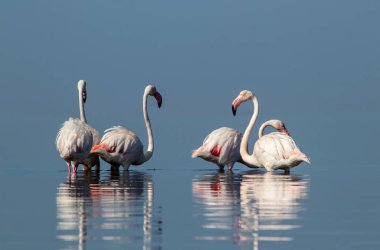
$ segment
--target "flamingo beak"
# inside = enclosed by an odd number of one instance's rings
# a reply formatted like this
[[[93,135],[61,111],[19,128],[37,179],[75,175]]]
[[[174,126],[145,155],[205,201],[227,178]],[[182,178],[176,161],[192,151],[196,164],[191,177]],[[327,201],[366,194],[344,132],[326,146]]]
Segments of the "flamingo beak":
[[[283,126],[283,131],[282,132],[288,135],[289,137],[290,135],[290,134],[286,127],[285,126],[284,124]]]
[[[237,109],[239,106],[241,102],[241,99],[239,95],[237,98],[236,97],[232,103],[232,112],[235,117],[237,110]]]
[[[159,109],[160,108],[162,104],[162,97],[160,93],[158,92],[156,92],[156,94],[154,96],[158,104]]]
[[[289,137],[290,135],[290,134],[288,130],[286,129],[284,129],[284,133],[288,135]]]

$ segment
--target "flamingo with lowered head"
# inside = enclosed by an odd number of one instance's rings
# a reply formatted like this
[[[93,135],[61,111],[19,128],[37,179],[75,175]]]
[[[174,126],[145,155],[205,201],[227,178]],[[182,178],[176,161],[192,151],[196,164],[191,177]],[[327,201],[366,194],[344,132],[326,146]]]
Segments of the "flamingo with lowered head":
[[[240,104],[249,100],[253,102],[254,106],[253,114],[241,140],[240,153],[243,160],[254,166],[260,167],[264,166],[267,171],[273,171],[278,169],[282,169],[286,172],[289,172],[290,168],[297,166],[302,162],[310,163],[309,158],[303,153],[299,149],[295,142],[287,133],[275,132],[260,137],[255,143],[252,156],[248,152],[248,140],[254,125],[258,116],[258,101],[255,95],[251,91],[243,90],[234,100],[232,104],[232,111],[235,116],[237,108]]]
[[[211,132],[204,140],[202,145],[197,149],[192,151],[192,158],[198,157],[218,165],[220,170],[224,170],[224,166],[227,165],[228,169],[231,170],[236,162],[239,162],[249,167],[258,167],[248,163],[242,159],[240,152],[240,146],[242,138],[242,134],[236,130],[231,128],[226,127],[222,127]],[[265,127],[271,126],[278,130],[279,132],[288,133],[284,125],[281,121],[277,120],[271,120],[264,123],[260,128],[259,137],[261,137]]]
[[[127,171],[130,165],[140,165],[147,161],[153,156],[154,144],[152,131],[150,121],[147,110],[147,95],[155,97],[160,109],[162,102],[162,97],[154,85],[148,85],[145,89],[143,97],[143,111],[148,137],[148,146],[145,152],[141,140],[133,132],[122,126],[115,126],[106,130],[99,144],[92,147],[91,152],[100,155],[102,159],[111,164],[111,170],[117,170],[121,164]]]
[[[88,170],[95,165],[98,170],[100,165],[98,156],[90,153],[92,146],[100,142],[99,133],[87,123],[84,108],[84,104],[87,98],[86,81],[80,80],[78,83],[80,116],[80,119],[75,118],[71,118],[63,123],[63,125],[59,131],[56,138],[56,146],[61,156],[67,163],[68,170],[70,174],[72,166],[74,172],[77,172],[77,168],[79,164],[83,164],[84,170]]]

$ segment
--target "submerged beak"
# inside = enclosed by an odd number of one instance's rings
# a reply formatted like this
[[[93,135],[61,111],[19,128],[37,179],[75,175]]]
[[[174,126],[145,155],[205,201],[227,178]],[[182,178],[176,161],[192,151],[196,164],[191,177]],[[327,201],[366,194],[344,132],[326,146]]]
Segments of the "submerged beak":
[[[241,99],[239,95],[237,98],[236,97],[232,103],[232,112],[235,117],[236,113],[237,109],[241,102]]]
[[[160,93],[158,92],[156,92],[156,94],[154,96],[158,104],[159,109],[160,108],[162,104],[162,97]]]

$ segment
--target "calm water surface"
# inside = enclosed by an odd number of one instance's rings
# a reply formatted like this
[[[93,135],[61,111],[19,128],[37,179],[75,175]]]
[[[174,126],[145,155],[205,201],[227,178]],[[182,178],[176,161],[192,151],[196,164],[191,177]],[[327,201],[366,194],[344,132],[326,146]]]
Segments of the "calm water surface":
[[[2,220],[0,242],[1,249],[37,249],[41,248],[58,249],[203,249],[207,248],[226,249],[380,249],[380,200],[375,191],[380,187],[374,166],[366,166],[367,171],[359,174],[351,168],[343,175],[331,166],[300,166],[290,174],[278,173],[274,174],[253,170],[240,166],[233,172],[220,172],[208,166],[193,168],[180,167],[176,168],[160,169],[141,168],[137,170],[113,172],[105,170],[86,173],[81,171],[69,177],[65,171],[38,172],[9,170],[0,172],[3,195],[0,213]],[[11,189],[12,195],[7,195]]]

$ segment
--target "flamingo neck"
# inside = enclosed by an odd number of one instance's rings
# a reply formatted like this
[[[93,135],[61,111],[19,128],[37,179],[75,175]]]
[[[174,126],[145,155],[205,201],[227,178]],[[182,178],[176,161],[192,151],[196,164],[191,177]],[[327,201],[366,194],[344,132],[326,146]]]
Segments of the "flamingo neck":
[[[243,161],[244,161],[253,166],[259,167],[261,165],[260,164],[254,155],[255,154],[250,155],[248,152],[248,140],[251,134],[254,125],[257,119],[259,110],[257,98],[255,96],[250,99],[253,103],[254,107],[253,114],[249,123],[243,135],[242,142],[241,140],[240,153]]]
[[[81,91],[79,91],[79,101],[80,117],[81,121],[85,122],[86,124],[87,122],[84,108],[84,104]]]
[[[264,130],[265,128],[269,126],[273,126],[270,121],[268,121],[264,123],[260,126],[258,134],[259,139],[260,138],[263,136]]]
[[[143,100],[143,111],[145,124],[147,129],[148,141],[148,145],[147,149],[144,153],[143,163],[149,160],[152,157],[154,149],[154,144],[153,137],[150,120],[149,117],[147,110],[147,100],[148,94],[146,93],[144,93]]]

